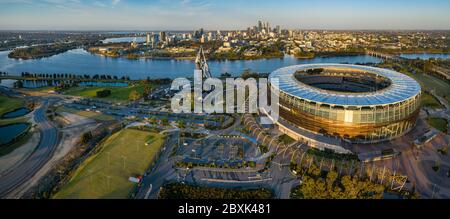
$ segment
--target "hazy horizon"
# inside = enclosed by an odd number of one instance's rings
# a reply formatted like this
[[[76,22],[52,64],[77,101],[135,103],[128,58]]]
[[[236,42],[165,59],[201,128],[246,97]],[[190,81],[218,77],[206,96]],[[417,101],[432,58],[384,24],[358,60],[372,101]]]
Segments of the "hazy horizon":
[[[0,0],[0,30],[28,31],[157,31],[161,30],[186,31],[201,28],[208,30],[242,30],[256,25],[258,20],[268,21],[272,27],[279,25],[284,29],[321,30],[376,30],[380,31],[407,30],[450,30],[450,1],[440,0],[419,1],[415,0],[381,1],[328,0],[308,1],[297,1],[281,0],[277,1],[235,0],[223,1],[213,0],[209,1],[203,0],[96,0],[92,1],[84,0]]]

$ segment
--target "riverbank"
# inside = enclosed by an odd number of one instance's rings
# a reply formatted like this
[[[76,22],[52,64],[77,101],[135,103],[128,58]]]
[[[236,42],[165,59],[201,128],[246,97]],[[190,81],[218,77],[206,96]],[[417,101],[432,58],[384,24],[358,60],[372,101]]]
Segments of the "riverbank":
[[[106,74],[121,77],[125,75],[129,76],[131,80],[140,79],[144,79],[148,77],[152,79],[159,78],[166,78],[191,77],[195,68],[195,63],[187,58],[166,60],[144,59],[131,60],[122,58],[110,58],[92,54],[82,49],[75,49],[47,58],[22,61],[8,58],[6,52],[0,52],[0,71],[9,73],[7,75],[19,75],[23,72],[27,72],[39,74],[60,74],[69,73],[79,75],[87,75]],[[212,75],[217,77],[224,73],[228,73],[232,76],[239,76],[245,69],[249,69],[253,72],[265,73],[269,73],[279,68],[291,65],[315,63],[347,63],[351,64],[362,63],[380,63],[382,59],[368,55],[352,56],[318,57],[310,59],[298,59],[290,55],[286,55],[281,58],[270,59],[222,61],[208,60],[208,64]]]
[[[31,59],[37,59],[49,57],[66,52],[73,49],[76,49],[78,45],[74,43],[56,43],[58,44],[42,45],[34,46],[22,48],[17,48],[10,52],[8,55],[9,58],[26,60]]]
[[[197,55],[193,54],[190,56],[186,56],[166,53],[168,54],[160,56],[154,55],[149,55],[129,54],[125,54],[121,55],[117,53],[109,53],[101,52],[97,50],[89,50],[90,54],[111,58],[119,58],[131,60],[137,60],[141,59],[146,60],[185,60],[194,61]],[[208,61],[242,61],[249,60],[272,59],[280,59],[284,58],[284,54],[280,54],[276,55],[268,55],[246,56],[242,55],[236,56],[221,55],[208,57]]]

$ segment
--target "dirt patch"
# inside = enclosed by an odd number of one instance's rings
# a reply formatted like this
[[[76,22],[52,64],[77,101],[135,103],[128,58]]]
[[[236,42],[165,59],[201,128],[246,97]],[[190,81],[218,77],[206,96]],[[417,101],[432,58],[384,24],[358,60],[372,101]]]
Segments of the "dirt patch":
[[[32,178],[22,185],[18,187],[15,191],[10,194],[9,198],[20,198],[28,190],[38,183],[40,179],[46,175],[54,166],[76,146],[79,141],[82,133],[96,129],[96,128],[101,125],[94,120],[90,119],[77,115],[68,113],[64,113],[64,118],[71,123],[67,126],[60,130],[60,141],[53,155],[50,159]]]

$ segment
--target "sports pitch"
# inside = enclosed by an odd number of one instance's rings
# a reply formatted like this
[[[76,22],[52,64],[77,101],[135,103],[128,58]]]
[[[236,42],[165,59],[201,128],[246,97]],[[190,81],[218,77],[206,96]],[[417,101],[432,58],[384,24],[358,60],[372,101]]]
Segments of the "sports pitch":
[[[85,160],[74,172],[69,182],[65,184],[53,198],[59,199],[74,198],[80,199],[113,198],[127,198],[135,184],[127,180],[131,176],[142,175],[154,160],[163,142],[162,135],[155,133],[133,129],[126,129],[112,135],[104,142],[100,146],[101,148],[99,152]],[[146,141],[150,144],[145,145]]]

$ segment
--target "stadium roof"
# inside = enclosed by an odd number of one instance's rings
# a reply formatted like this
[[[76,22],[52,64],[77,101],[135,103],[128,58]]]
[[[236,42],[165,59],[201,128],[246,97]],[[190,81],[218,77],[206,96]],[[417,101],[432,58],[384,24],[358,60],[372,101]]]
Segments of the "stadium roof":
[[[359,65],[337,64],[307,64],[303,65],[297,65],[281,68],[274,71],[268,76],[272,86],[289,95],[310,101],[332,105],[353,106],[373,106],[390,104],[400,102],[415,96],[421,91],[421,87],[415,80],[408,76],[391,70]],[[389,87],[378,91],[361,93],[346,93],[323,90],[323,89],[313,87],[300,82],[295,78],[294,73],[300,70],[314,69],[317,68],[347,68],[373,73],[390,79],[391,83]],[[279,81],[278,87],[274,82],[277,77]]]

